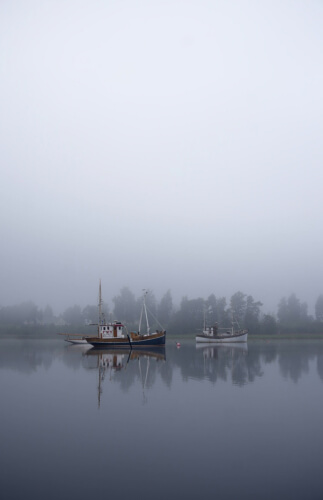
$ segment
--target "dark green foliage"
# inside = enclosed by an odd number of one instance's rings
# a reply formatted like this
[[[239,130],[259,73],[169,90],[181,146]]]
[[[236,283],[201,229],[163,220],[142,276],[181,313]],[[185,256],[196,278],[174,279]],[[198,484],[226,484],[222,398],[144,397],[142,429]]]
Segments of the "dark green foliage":
[[[216,323],[223,326],[228,325],[230,321],[229,318],[229,312],[226,308],[226,298],[224,297],[216,298],[214,294],[211,294],[205,302],[205,306],[206,320],[207,325],[213,325]]]
[[[278,310],[277,315],[279,321],[281,325],[295,325],[295,326],[308,321],[307,307],[307,303],[301,303],[294,293],[287,298],[283,297],[280,302],[278,306]]]
[[[239,326],[244,326],[244,322],[246,311],[246,295],[243,293],[239,291],[232,295],[230,302],[230,307],[232,315],[236,321],[241,325]]]
[[[323,295],[321,294],[318,298],[315,305],[315,316],[317,321],[322,322],[323,322]]]
[[[87,305],[82,311],[83,322],[86,324],[90,324],[97,323],[98,321],[98,314],[99,314],[97,305]],[[103,304],[102,308],[105,316],[108,317],[108,307],[104,304]]]
[[[42,321],[44,324],[48,324],[48,325],[56,323],[55,322],[55,317],[52,309],[48,304],[42,312]]]
[[[179,307],[174,307],[171,293],[169,289],[161,299],[159,304],[151,290],[146,297],[146,303],[154,318],[150,318],[151,329],[164,327],[170,335],[194,335],[203,329],[204,318],[208,327],[217,323],[219,327],[231,327],[232,318],[238,321],[240,328],[247,328],[250,334],[261,335],[288,334],[323,334],[323,293],[318,298],[315,305],[315,321],[308,313],[307,303],[300,301],[294,293],[281,299],[278,306],[277,317],[273,314],[261,314],[262,302],[254,300],[252,296],[239,291],[231,296],[229,308],[225,297],[216,297],[213,293],[206,299],[201,298],[189,299],[185,296],[182,300]],[[60,316],[56,317],[48,304],[42,311],[32,302],[25,302],[18,305],[0,307],[0,336],[10,332],[14,335],[23,330],[28,337],[27,331],[31,334],[39,327],[52,325],[58,333],[68,329],[93,328],[85,325],[98,322],[98,305],[88,305],[82,309],[77,305],[67,308]],[[110,315],[106,303],[102,306],[106,319],[123,321],[129,330],[138,328],[140,313],[143,299],[142,294],[138,299],[128,287],[123,287],[118,295],[113,298],[114,308]]]
[[[23,325],[40,323],[42,320],[42,312],[38,308],[33,302],[25,302],[18,305],[9,306],[0,308],[0,324],[7,325]]]
[[[128,287],[123,287],[120,291],[120,295],[113,297],[114,307],[114,315],[116,319],[120,321],[125,322],[133,323],[138,317],[138,304],[136,300],[135,295],[130,291]]]
[[[269,314],[265,314],[267,315],[264,315],[259,325],[259,331],[261,334],[268,335],[277,334],[278,330],[277,322],[275,317]]]
[[[255,302],[252,296],[248,295],[246,299],[246,306],[245,311],[244,322],[243,326],[248,329],[249,333],[258,333],[260,329],[260,319],[259,321],[261,311],[261,307],[263,304],[259,301]]]
[[[280,333],[309,333],[312,331],[313,321],[311,317],[308,314],[307,310],[308,308],[306,303],[301,303],[293,292],[288,298],[283,297],[279,303],[278,308],[277,316],[278,320],[278,328]]]
[[[190,300],[186,297],[183,297],[179,310],[175,312],[170,322],[169,329],[170,332],[176,334],[182,334],[195,332],[199,329],[203,329],[203,322],[205,306],[205,301],[201,298]]]
[[[173,313],[173,303],[171,293],[169,289],[162,298],[158,306],[158,319],[165,329],[169,324]]]
[[[62,317],[67,324],[70,325],[81,325],[83,322],[82,312],[80,306],[75,305],[73,306],[68,308],[63,312]]]
[[[219,325],[227,325],[229,321],[229,312],[226,308],[226,298],[224,297],[220,297],[222,298],[216,299],[216,301],[217,321]]]

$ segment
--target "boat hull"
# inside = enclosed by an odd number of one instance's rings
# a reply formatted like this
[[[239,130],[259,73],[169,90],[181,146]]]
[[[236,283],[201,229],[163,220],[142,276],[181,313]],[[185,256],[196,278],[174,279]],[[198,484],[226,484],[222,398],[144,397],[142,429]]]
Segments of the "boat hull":
[[[130,345],[130,341],[129,337],[121,338],[113,337],[109,338],[105,338],[95,337],[97,338],[86,339],[88,343],[95,347],[100,348],[107,348],[122,347],[129,348],[131,344]]]
[[[159,332],[154,334],[148,335],[137,335],[132,333],[131,336],[130,343],[132,348],[150,346],[160,346],[165,345],[166,339],[166,332]]]
[[[86,339],[80,339],[66,338],[65,341],[71,344],[76,345],[88,345],[88,343]]]
[[[204,334],[200,334],[196,336],[196,342],[199,343],[226,343],[247,342],[248,332],[242,332],[242,333],[226,335],[218,335],[212,336]]]

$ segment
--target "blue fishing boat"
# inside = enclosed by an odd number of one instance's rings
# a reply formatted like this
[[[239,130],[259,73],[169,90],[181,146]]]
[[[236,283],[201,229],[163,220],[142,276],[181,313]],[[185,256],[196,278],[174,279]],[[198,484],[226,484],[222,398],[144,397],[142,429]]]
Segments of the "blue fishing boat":
[[[148,309],[146,303],[146,298],[148,291],[144,289],[143,302],[139,323],[138,332],[130,332],[130,339],[129,337],[131,347],[134,348],[140,347],[159,346],[165,345],[166,339],[166,332],[160,325],[161,329],[157,330],[153,333],[150,333],[150,328],[148,318],[148,311],[153,317],[153,314]],[[143,321],[143,317],[146,321],[146,329],[145,333],[142,333],[141,329]],[[158,324],[159,324],[157,318],[154,318]]]

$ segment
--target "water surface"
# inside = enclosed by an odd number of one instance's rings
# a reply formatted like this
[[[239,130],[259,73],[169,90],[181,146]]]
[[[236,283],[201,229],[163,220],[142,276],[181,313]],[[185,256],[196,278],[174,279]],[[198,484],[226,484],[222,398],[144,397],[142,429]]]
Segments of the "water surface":
[[[0,340],[1,449],[0,469],[1,498],[7,499],[128,498],[171,498],[264,499],[323,499],[323,432],[323,341],[293,341],[249,342],[247,347],[236,346],[198,347],[191,341],[183,342],[179,349],[169,339],[165,351],[145,353],[97,351],[77,346],[69,346],[62,341],[38,340],[18,341]]]

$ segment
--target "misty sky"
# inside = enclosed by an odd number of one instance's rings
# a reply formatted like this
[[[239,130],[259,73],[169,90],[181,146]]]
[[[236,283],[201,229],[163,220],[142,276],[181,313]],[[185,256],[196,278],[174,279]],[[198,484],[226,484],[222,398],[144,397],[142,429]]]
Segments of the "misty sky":
[[[311,307],[323,289],[322,251],[323,123],[323,2],[319,0],[153,0],[1,0],[0,5],[0,187],[1,191],[0,306],[32,300],[41,307],[50,304],[59,311],[70,305],[96,303],[99,278],[107,303],[125,284],[138,295],[145,286],[153,290],[158,299],[170,288],[174,299],[230,295],[240,290],[264,302],[264,308],[274,312],[281,297],[294,292]]]

